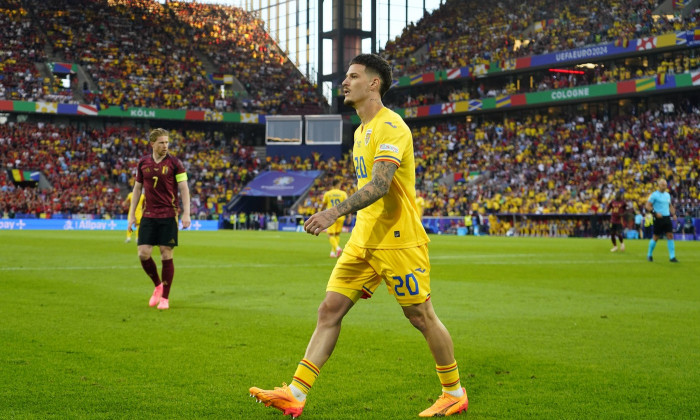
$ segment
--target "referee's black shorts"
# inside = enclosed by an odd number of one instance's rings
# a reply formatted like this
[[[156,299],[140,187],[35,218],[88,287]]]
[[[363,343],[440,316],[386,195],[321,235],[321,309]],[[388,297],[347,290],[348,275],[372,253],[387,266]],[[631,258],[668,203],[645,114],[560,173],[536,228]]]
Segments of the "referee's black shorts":
[[[662,236],[673,232],[673,228],[671,218],[670,216],[663,216],[660,218],[654,217],[653,230],[654,235],[658,236]]]
[[[178,222],[176,217],[160,218],[156,218],[142,217],[138,233],[138,245],[166,246],[173,247],[178,246]]]

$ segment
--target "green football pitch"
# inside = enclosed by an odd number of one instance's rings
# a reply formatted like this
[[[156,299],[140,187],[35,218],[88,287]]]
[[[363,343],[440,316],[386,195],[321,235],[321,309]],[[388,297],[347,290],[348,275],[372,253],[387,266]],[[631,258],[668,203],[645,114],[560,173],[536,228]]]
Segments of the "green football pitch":
[[[0,419],[281,419],[281,413],[257,403],[247,395],[249,386],[268,388],[289,382],[315,325],[317,309],[333,264],[327,239],[299,233],[265,232],[182,232],[175,254],[175,278],[170,298],[171,310],[161,312],[146,305],[153,286],[139,265],[134,243],[124,244],[124,232],[1,231],[0,236]],[[432,303],[453,337],[462,380],[469,394],[470,407],[463,419],[697,419],[700,408],[700,243],[676,241],[679,264],[670,264],[665,241],[658,243],[653,264],[645,260],[648,241],[628,241],[625,253],[611,253],[609,240],[431,236]],[[383,286],[370,301],[360,301],[346,317],[335,353],[324,367],[310,394],[302,419],[412,419],[441,393],[431,355],[420,333],[411,326]],[[160,269],[159,253],[153,255]]]

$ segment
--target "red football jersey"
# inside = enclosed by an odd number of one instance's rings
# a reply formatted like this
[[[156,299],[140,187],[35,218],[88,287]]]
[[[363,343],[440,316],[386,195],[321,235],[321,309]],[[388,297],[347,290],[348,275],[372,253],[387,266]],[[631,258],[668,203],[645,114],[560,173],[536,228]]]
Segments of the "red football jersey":
[[[142,217],[161,218],[177,217],[178,212],[178,180],[187,180],[186,171],[180,160],[169,154],[159,162],[157,164],[150,153],[138,162],[136,180],[143,185],[143,192],[145,195],[145,206]]]
[[[610,203],[609,207],[611,211],[611,223],[615,223],[618,224],[622,223],[622,217],[627,207],[626,201],[619,201],[615,200]]]

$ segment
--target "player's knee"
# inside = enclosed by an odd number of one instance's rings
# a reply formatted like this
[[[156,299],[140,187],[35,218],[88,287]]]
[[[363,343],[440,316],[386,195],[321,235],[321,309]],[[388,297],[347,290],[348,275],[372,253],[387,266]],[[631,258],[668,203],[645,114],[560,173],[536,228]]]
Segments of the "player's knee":
[[[318,311],[318,317],[319,323],[336,324],[341,321],[343,316],[345,312],[343,307],[337,303],[332,302],[325,299],[319,306]]]
[[[428,328],[429,320],[427,314],[423,312],[410,312],[405,314],[406,317],[413,326],[420,331],[424,331]]]
[[[138,255],[139,259],[143,261],[148,260],[151,256],[151,252],[144,250],[139,249],[138,251]]]

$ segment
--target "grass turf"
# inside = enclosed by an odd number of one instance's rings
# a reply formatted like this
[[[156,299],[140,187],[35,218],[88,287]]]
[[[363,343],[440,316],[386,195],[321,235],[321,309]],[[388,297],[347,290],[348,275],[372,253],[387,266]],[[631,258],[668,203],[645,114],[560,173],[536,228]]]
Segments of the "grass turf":
[[[325,285],[333,265],[327,240],[302,234],[273,232],[183,232],[175,256],[175,273],[170,310],[161,312],[146,305],[153,287],[138,263],[135,244],[123,244],[124,232],[0,231],[0,418],[23,419],[201,418],[280,419],[280,412],[258,405],[246,393],[251,385],[269,388],[290,380],[315,325],[316,310],[325,293]],[[669,263],[665,241],[658,243],[653,264],[645,260],[648,241],[627,241],[627,252],[611,254],[609,240],[432,236],[431,246],[433,304],[453,337],[462,380],[470,395],[469,419],[692,418],[700,412],[700,264],[700,243],[677,242],[678,265]],[[431,404],[440,391],[433,361],[421,334],[409,325],[392,297],[381,287],[370,301],[361,301],[346,318],[338,345],[311,392],[303,419],[409,419]]]

